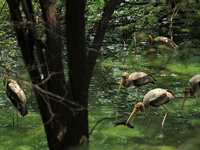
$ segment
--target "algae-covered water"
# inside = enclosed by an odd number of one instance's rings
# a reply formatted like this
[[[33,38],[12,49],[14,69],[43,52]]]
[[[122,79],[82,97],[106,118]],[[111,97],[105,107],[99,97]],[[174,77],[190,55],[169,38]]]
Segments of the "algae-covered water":
[[[139,149],[158,150],[193,149],[199,149],[200,141],[199,119],[196,112],[196,102],[195,97],[188,96],[184,107],[182,110],[183,91],[185,87],[189,86],[188,82],[191,77],[199,73],[199,59],[198,55],[191,60],[186,62],[176,58],[179,56],[173,56],[165,69],[160,69],[161,59],[158,57],[156,62],[151,61],[146,57],[142,55],[138,55],[137,61],[134,57],[133,60],[127,58],[126,63],[123,64],[125,55],[123,53],[117,57],[111,53],[109,56],[102,54],[97,61],[90,87],[89,106],[89,131],[93,130],[90,136],[90,149],[101,150],[115,149],[126,150]],[[34,96],[27,87],[24,92],[28,93],[27,99],[28,115],[24,117],[19,116],[19,123],[15,122],[15,127],[12,126],[12,106],[5,93],[5,87],[1,83],[0,90],[0,144],[0,149],[4,150],[8,149],[17,150],[36,150],[34,149],[44,150],[48,149],[45,134],[40,115],[37,109],[37,105]],[[138,64],[138,71],[142,71],[147,73],[153,75],[156,80],[156,84],[149,84],[142,87],[142,90],[146,93],[150,90],[156,88],[164,88],[172,90],[175,95],[175,99],[164,105],[168,109],[168,113],[164,127],[164,132],[161,134],[161,123],[166,111],[161,107],[152,107],[152,120],[146,135],[144,135],[149,118],[149,109],[145,112],[139,112],[137,116],[133,121],[134,129],[129,128],[122,125],[114,127],[115,123],[128,119],[129,116],[134,107],[137,95],[137,87],[131,87],[128,88],[122,87],[118,96],[117,92],[121,78],[121,74],[125,71],[131,73],[137,71],[133,68]],[[144,94],[140,92],[140,102]],[[92,130],[98,121],[100,121],[96,127]]]
[[[183,94],[184,89],[189,86],[188,80],[195,75],[200,73],[198,50],[192,59],[184,61],[177,57],[181,52],[180,53],[172,57],[165,69],[161,69],[162,58],[157,57],[155,61],[151,61],[146,57],[139,54],[136,60],[135,58],[127,59],[125,64],[123,64],[124,60],[124,56],[121,60],[121,63],[107,59],[103,61],[99,61],[96,68],[91,86],[89,107],[90,109],[89,117],[90,123],[90,130],[99,120],[103,119],[97,126],[90,137],[90,145],[91,149],[115,149],[128,150],[137,149],[159,150],[194,149],[199,149],[200,138],[200,121],[197,116],[196,97],[188,96],[184,108],[182,108]],[[117,93],[121,78],[121,74],[125,71],[129,73],[135,72],[135,67],[136,69],[138,63],[138,70],[153,75],[156,80],[156,84],[149,84],[142,87],[142,89],[146,94],[150,89],[159,88],[169,89],[173,91],[175,95],[175,99],[164,105],[168,110],[168,114],[164,126],[164,133],[161,132],[161,124],[166,111],[161,107],[152,107],[152,120],[146,135],[145,134],[146,129],[149,118],[149,109],[145,112],[139,112],[133,122],[135,128],[133,129],[123,126],[123,125],[114,127],[114,123],[120,122],[128,118],[134,107],[137,96],[137,87],[122,87],[118,96]],[[143,93],[140,91],[140,101],[142,101]],[[166,55],[165,60],[166,62],[168,58]],[[198,91],[198,96],[200,92]]]

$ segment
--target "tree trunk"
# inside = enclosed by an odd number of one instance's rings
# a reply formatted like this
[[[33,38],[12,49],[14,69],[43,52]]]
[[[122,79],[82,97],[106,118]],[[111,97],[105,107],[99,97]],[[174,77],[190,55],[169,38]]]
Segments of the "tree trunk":
[[[68,61],[68,65],[69,73],[68,71],[69,79],[68,84],[69,94],[69,98],[73,100],[75,102],[86,108],[88,107],[88,91],[89,87],[88,72],[88,68],[86,51],[85,47],[85,20],[84,16],[85,6],[86,1],[84,0],[67,0],[66,3],[66,33],[67,47]],[[68,136],[66,141],[67,141],[73,145],[83,144],[87,144],[88,142],[88,110],[86,109],[84,110],[76,111],[75,114],[70,113],[66,114],[68,119],[68,123],[67,124],[69,128],[74,130],[68,130],[68,134],[74,136]],[[75,110],[78,108],[74,107],[72,108]],[[83,140],[82,143],[81,142],[80,144],[81,140]]]

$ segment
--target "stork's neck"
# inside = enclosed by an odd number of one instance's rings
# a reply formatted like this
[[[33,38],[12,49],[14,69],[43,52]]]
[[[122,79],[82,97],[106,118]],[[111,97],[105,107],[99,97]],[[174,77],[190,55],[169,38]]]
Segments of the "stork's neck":
[[[191,87],[186,87],[184,91],[186,93],[190,93],[191,97],[192,96],[195,94],[195,90]]]
[[[126,78],[125,77],[125,81],[124,85],[125,87],[129,87],[130,85],[130,81]]]
[[[147,35],[150,39],[150,44],[154,43],[153,42],[153,37],[151,35]]]
[[[192,88],[191,87],[189,92],[192,97],[195,93],[195,90]]]
[[[144,106],[143,111],[147,110],[150,105],[149,101],[143,101],[143,108]]]
[[[135,107],[141,111],[141,112],[145,111],[148,107],[146,108],[144,104],[140,102],[136,104]]]
[[[122,84],[126,87],[129,87],[130,85],[130,81],[128,80],[129,78],[129,74],[126,72],[125,71],[122,75],[122,78],[124,78],[124,84]]]

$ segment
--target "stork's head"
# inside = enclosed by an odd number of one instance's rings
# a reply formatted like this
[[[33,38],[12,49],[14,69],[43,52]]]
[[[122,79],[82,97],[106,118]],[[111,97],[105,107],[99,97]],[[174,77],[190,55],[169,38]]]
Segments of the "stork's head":
[[[192,96],[195,94],[193,89],[190,87],[186,87],[184,91],[184,95],[182,107],[183,107],[187,97],[190,92],[191,97]]]
[[[117,94],[117,96],[120,90],[122,85],[125,85],[126,81],[127,78],[128,80],[129,74],[126,72],[125,71],[122,75],[121,83],[120,83]]]
[[[26,103],[20,103],[22,102],[18,103],[20,102],[17,103],[17,108],[20,112],[20,113],[23,117],[27,115],[28,113],[26,106]]]
[[[126,123],[126,125],[132,116],[133,116],[132,120],[130,121],[132,122],[136,116],[139,110],[142,111],[146,110],[145,109],[144,104],[140,102],[136,104],[133,111],[132,112],[128,119]]]

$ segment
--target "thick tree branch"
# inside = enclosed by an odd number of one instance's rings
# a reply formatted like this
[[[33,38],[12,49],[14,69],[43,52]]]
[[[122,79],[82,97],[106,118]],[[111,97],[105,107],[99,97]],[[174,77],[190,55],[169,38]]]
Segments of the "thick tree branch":
[[[44,56],[42,49],[43,51],[43,45],[41,40],[37,35],[34,22],[32,6],[31,0],[21,0],[24,11],[26,15],[27,21],[30,22],[29,27],[29,33],[31,37],[31,40],[32,38],[36,47],[37,56],[38,56],[40,64],[42,64],[41,67],[42,73],[44,76],[47,75],[47,69]]]
[[[66,29],[67,51],[68,63],[69,73],[68,71],[69,77],[68,83],[69,95],[69,99],[73,99],[73,101],[87,108],[88,106],[88,93],[89,85],[88,70],[87,57],[85,39],[85,16],[84,18],[86,0],[67,0],[66,3]],[[66,114],[67,118],[68,118],[67,125],[68,128],[73,128],[73,129],[78,131],[79,130],[73,137],[67,136],[66,135],[66,139],[71,145],[75,145],[84,144],[81,141],[82,137],[86,137],[83,139],[88,139],[88,110],[85,110],[78,113],[74,116],[73,117],[71,113]],[[67,134],[74,134],[73,130],[69,130],[68,129]],[[70,106],[74,109],[78,108],[74,106]],[[87,140],[86,143],[88,142]]]
[[[95,51],[99,51],[100,48],[102,44],[107,27],[113,13],[116,8],[120,3],[124,2],[124,0],[109,0],[111,1],[107,2],[105,8],[104,6],[104,11],[101,19],[99,23],[95,37],[93,43],[92,42],[91,48],[97,50]],[[98,56],[98,53],[94,51],[89,51],[88,60],[89,72],[89,76],[91,80],[92,74],[92,72],[94,67],[96,63],[96,60]]]
[[[43,16],[45,22],[46,30],[47,41],[46,45],[47,45],[45,52],[46,56],[46,60],[49,73],[56,72],[63,72],[62,55],[62,50],[61,35],[61,31],[58,20],[57,11],[55,5],[55,0],[50,0],[52,1],[46,0],[40,0],[41,8],[42,8]],[[65,92],[61,86],[59,85],[64,84],[65,86],[65,82],[64,73],[62,73],[54,76],[53,75],[50,81],[48,87],[50,87],[49,91],[53,92],[56,94],[63,96]]]
[[[25,30],[23,21],[22,20],[21,14],[19,10],[19,1],[17,0],[7,0],[10,10],[11,18],[14,23],[14,29],[15,29],[19,45],[20,45],[22,54],[25,64],[26,67],[29,73],[31,80],[33,84],[36,84],[41,82],[40,74],[37,63],[34,56],[34,43],[32,39],[32,35],[30,34],[27,35]],[[41,113],[43,122],[47,122],[51,116],[48,107],[43,99],[37,92],[37,90],[35,90],[37,102],[38,102],[38,106]],[[44,85],[40,85],[40,89],[44,89]],[[47,128],[44,129],[47,131]]]

